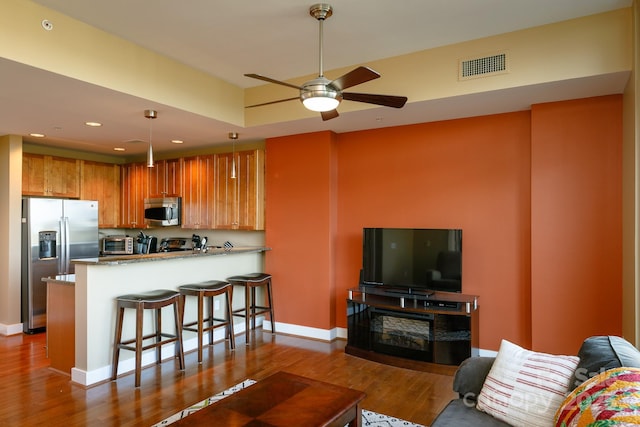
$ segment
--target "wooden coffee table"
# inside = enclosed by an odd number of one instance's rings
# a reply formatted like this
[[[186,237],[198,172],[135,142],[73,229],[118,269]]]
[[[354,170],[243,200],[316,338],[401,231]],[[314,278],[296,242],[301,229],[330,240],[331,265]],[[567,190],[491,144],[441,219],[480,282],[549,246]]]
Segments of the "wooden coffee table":
[[[364,392],[319,381],[284,372],[279,372],[202,409],[178,421],[173,425],[212,425],[230,427],[252,426],[259,427],[320,426],[343,427],[347,424],[351,427],[361,427],[361,411],[360,402],[366,397]]]

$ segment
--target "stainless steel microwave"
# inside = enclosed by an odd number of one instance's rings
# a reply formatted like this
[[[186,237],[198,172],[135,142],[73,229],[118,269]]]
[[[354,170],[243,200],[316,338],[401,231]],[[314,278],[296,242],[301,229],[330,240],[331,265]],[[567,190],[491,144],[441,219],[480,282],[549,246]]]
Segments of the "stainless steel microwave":
[[[134,253],[134,241],[133,237],[122,235],[113,235],[111,236],[107,236],[102,239],[102,243],[101,250],[102,255],[126,255]]]
[[[180,225],[181,207],[181,197],[164,197],[162,198],[150,198],[144,200],[144,218],[145,224],[152,227]]]

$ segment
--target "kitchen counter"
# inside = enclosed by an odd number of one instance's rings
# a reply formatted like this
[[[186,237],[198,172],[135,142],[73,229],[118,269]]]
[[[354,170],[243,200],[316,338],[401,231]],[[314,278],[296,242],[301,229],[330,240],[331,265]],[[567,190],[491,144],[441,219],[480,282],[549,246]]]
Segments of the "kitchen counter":
[[[47,277],[41,278],[43,282],[59,284],[74,285],[75,283],[75,274],[61,274],[63,275],[58,275],[51,277]]]
[[[71,381],[84,386],[89,386],[110,380],[116,313],[116,298],[121,295],[161,289],[177,290],[181,285],[212,280],[225,280],[230,276],[264,271],[264,258],[270,247],[235,247],[229,250],[215,248],[205,252],[182,251],[122,256],[111,256],[72,261],[75,266],[75,286],[65,286],[74,290],[75,302],[75,359],[71,374]],[[118,374],[134,371],[134,352],[122,351],[120,358]],[[131,310],[126,310],[123,337],[135,337],[135,319]],[[185,322],[197,319],[195,301],[187,299],[185,310]],[[185,332],[184,337],[185,352],[198,347],[195,333]],[[239,288],[234,292],[233,309],[243,308],[244,304],[243,291]],[[163,331],[171,334],[174,328],[172,316],[162,316]],[[155,363],[154,352],[150,351],[143,354],[143,365]],[[169,345],[162,348],[163,359],[171,358],[175,350]],[[238,319],[234,324],[234,332],[238,334],[244,332],[244,323]],[[145,328],[149,326],[153,315],[145,312]],[[221,328],[219,339],[214,335],[214,340],[225,338]],[[224,316],[222,312],[216,309],[216,315]]]
[[[230,249],[218,248],[210,248],[205,252],[193,250],[185,250],[144,254],[122,255],[104,256],[96,258],[92,258],[72,260],[74,264],[101,265],[121,265],[133,263],[160,261],[171,259],[232,255],[246,253],[256,253],[268,251],[271,248],[261,247],[235,247]]]

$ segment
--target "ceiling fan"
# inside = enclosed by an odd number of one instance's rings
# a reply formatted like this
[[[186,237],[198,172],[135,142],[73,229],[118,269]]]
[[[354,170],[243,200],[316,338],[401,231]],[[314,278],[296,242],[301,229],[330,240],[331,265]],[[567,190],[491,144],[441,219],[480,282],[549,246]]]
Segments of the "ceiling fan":
[[[361,66],[332,81],[324,77],[323,72],[323,22],[332,15],[334,9],[328,4],[319,3],[310,7],[309,14],[319,21],[319,74],[317,78],[309,81],[300,86],[277,80],[257,74],[244,74],[248,77],[297,89],[300,96],[247,106],[246,108],[251,108],[299,99],[309,110],[320,112],[324,121],[340,116],[336,109],[342,100],[347,100],[398,108],[403,108],[408,97],[385,95],[347,92],[343,92],[343,90],[380,77],[380,74],[367,67]]]

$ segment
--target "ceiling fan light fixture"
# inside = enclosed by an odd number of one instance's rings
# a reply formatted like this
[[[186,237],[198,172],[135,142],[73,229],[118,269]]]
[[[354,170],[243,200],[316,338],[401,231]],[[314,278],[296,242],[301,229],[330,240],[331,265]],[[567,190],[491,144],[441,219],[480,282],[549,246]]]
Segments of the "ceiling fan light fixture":
[[[304,84],[300,92],[300,98],[304,106],[308,109],[315,112],[325,112],[335,110],[342,100],[342,94],[338,91],[333,89],[329,84],[330,82],[325,78],[321,77]]]
[[[304,98],[302,101],[305,107],[310,110],[316,112],[325,112],[330,111],[336,109],[340,102],[334,97],[326,96],[318,96]]]

